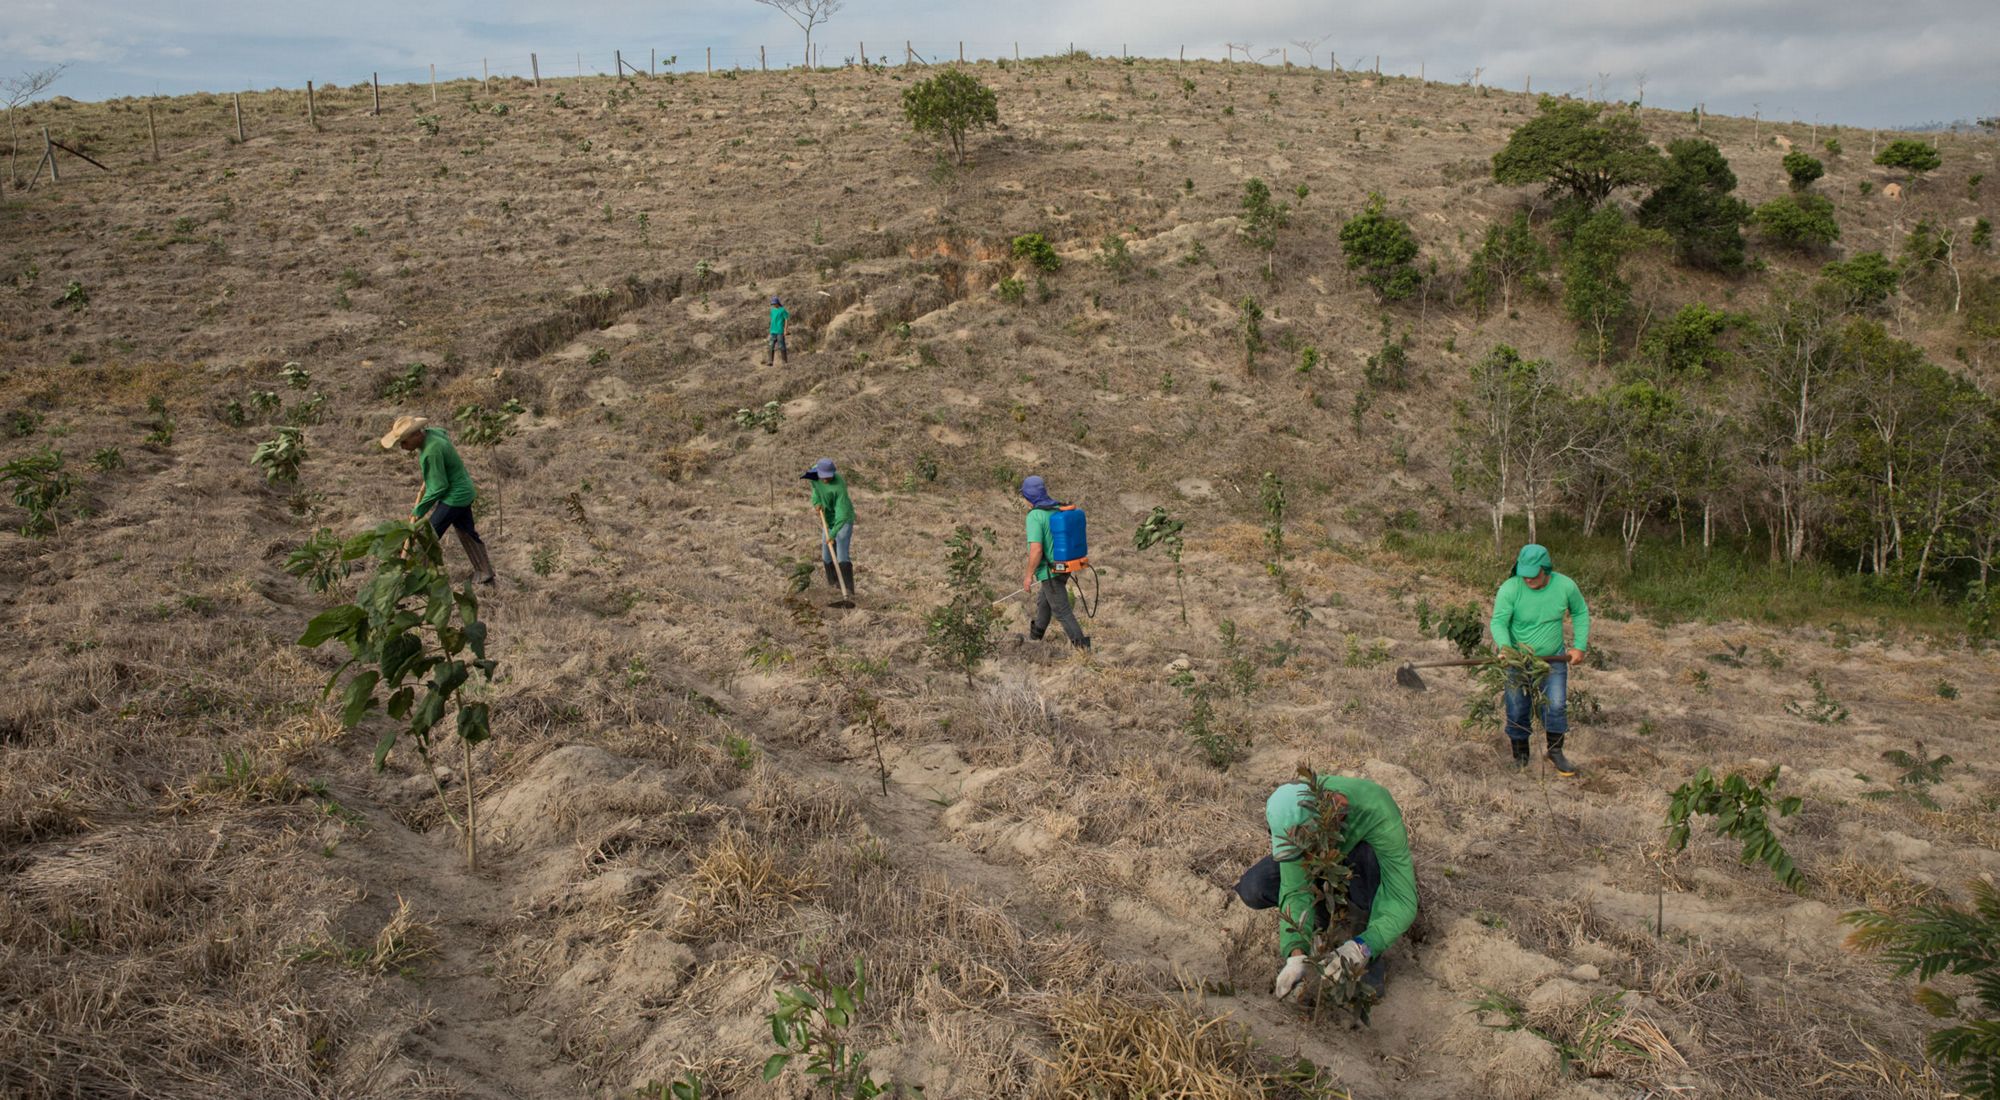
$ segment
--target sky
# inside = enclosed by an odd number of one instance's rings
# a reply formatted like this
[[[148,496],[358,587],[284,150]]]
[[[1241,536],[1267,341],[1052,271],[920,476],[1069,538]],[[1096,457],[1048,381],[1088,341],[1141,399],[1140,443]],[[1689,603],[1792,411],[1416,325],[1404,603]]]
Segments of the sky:
[[[905,39],[928,57],[955,57],[962,37],[968,57],[1049,54],[1075,45],[1096,53],[1219,58],[1231,42],[1263,55],[1288,48],[1292,62],[1371,68],[1378,53],[1384,70],[1459,82],[1473,75],[1494,86],[1583,95],[1643,100],[1649,105],[1790,120],[1882,127],[2000,115],[2000,0],[1434,0],[1403,0],[1365,5],[1278,0],[1218,7],[1210,0],[1017,0],[1002,6],[918,0],[848,0],[817,33],[822,64],[839,64],[865,43],[869,55],[900,60]],[[454,77],[527,72],[532,51],[546,76],[611,71],[614,49],[644,66],[650,50],[699,71],[711,49],[717,65],[756,66],[761,45],[774,65],[802,60],[803,34],[780,13],[754,0],[719,0],[704,4],[623,0],[481,0],[480,4],[373,0],[307,4],[275,0],[10,0],[0,19],[0,79],[63,63],[69,66],[50,93],[84,99],[361,82],[377,71],[385,83]]]

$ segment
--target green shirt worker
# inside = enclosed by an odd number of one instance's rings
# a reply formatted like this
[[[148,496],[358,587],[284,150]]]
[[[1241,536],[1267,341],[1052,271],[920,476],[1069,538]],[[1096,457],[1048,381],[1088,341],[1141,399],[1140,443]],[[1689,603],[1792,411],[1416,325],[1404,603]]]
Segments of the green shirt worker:
[[[1089,649],[1091,643],[1076,619],[1067,590],[1068,575],[1054,572],[1050,567],[1051,551],[1050,515],[1063,505],[1048,494],[1043,477],[1029,476],[1022,481],[1020,493],[1030,506],[1025,525],[1027,553],[1023,579],[1023,590],[1034,588],[1038,581],[1041,586],[1036,597],[1034,616],[1028,636],[1031,641],[1042,641],[1052,618],[1060,623],[1073,648]]]
[[[446,433],[440,428],[430,427],[426,417],[400,416],[379,442],[383,448],[418,452],[422,483],[413,507],[413,517],[422,518],[428,513],[433,532],[440,536],[447,527],[454,529],[473,568],[476,582],[492,586],[496,579],[482,539],[475,528],[472,505],[478,494],[461,459]]]
[[[767,350],[767,366],[772,365],[776,358],[781,357],[788,364],[788,350],[786,344],[786,329],[790,314],[777,295],[770,299],[769,340]]]
[[[1416,879],[1403,818],[1393,798],[1383,786],[1362,778],[1324,773],[1319,782],[1345,803],[1345,820],[1339,847],[1350,876],[1347,885],[1348,918],[1355,933],[1338,947],[1324,974],[1332,977],[1335,966],[1359,977],[1379,997],[1384,987],[1386,955],[1412,925],[1419,911]],[[1275,996],[1283,1000],[1300,987],[1312,966],[1309,956],[1314,936],[1325,927],[1330,914],[1314,900],[1312,884],[1290,835],[1312,817],[1306,804],[1311,792],[1306,782],[1292,782],[1279,787],[1266,801],[1266,817],[1272,852],[1244,873],[1235,891],[1250,909],[1279,908],[1289,918],[1280,922],[1279,952],[1284,961],[1272,988]]]
[[[854,513],[847,486],[831,458],[823,458],[800,477],[810,482],[811,503],[818,512],[824,525],[821,555],[827,583],[837,590],[851,595],[854,590],[854,576],[850,553]]]
[[[1489,628],[1495,645],[1502,648],[1524,647],[1551,663],[1541,689],[1546,700],[1541,715],[1547,742],[1546,757],[1560,776],[1573,777],[1578,772],[1563,753],[1567,729],[1566,691],[1570,668],[1581,665],[1585,657],[1590,629],[1590,612],[1574,580],[1554,571],[1549,551],[1539,544],[1528,544],[1521,549],[1512,574],[1497,590]],[[1529,765],[1534,706],[1529,686],[1516,675],[1506,688],[1504,726],[1516,768]],[[1573,643],[1565,644],[1563,622],[1567,614],[1575,637]]]

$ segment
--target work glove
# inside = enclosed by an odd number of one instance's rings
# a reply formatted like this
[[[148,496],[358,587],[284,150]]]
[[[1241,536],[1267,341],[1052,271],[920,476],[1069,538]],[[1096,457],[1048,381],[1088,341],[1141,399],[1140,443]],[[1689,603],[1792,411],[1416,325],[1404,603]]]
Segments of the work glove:
[[[1371,956],[1370,949],[1359,940],[1351,939],[1340,945],[1335,954],[1337,963],[1345,972],[1348,977],[1358,977],[1366,972]],[[1334,976],[1329,972],[1328,977]]]
[[[1274,997],[1281,1000],[1288,997],[1297,990],[1304,981],[1311,969],[1306,955],[1294,955],[1288,959],[1276,978],[1273,989]]]

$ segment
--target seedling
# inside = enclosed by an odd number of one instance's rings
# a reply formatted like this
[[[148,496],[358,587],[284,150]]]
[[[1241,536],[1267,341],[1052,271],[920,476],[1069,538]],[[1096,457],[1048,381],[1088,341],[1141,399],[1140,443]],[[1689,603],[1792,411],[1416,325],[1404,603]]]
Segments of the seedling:
[[[867,986],[864,958],[856,956],[852,982],[838,982],[823,965],[810,963],[802,966],[786,963],[780,977],[795,984],[790,989],[775,991],[778,1008],[767,1015],[774,1041],[782,1050],[766,1059],[761,1076],[766,1081],[776,1080],[795,1059],[804,1059],[804,1072],[815,1090],[823,1086],[833,1098],[861,1100],[889,1094],[890,1086],[877,1082],[865,1066],[866,1053],[850,1045],[847,1033],[865,1002]]]
[[[1691,833],[1690,818],[1695,815],[1714,816],[1714,834],[1742,841],[1741,863],[1763,862],[1783,886],[1798,893],[1806,880],[1769,826],[1768,809],[1775,808],[1782,819],[1799,811],[1803,801],[1794,795],[1776,799],[1772,792],[1780,771],[1777,766],[1757,781],[1735,773],[1718,783],[1707,766],[1673,792],[1665,824],[1669,831],[1667,843],[1670,852],[1684,851]]]
[[[38,537],[55,533],[59,526],[60,508],[74,490],[73,480],[64,468],[64,459],[60,452],[45,447],[0,466],[0,480],[8,483],[14,503],[27,512],[27,519],[18,530],[25,536]]]
[[[1955,761],[1948,753],[1934,758],[1928,756],[1923,742],[1918,740],[1913,753],[1894,748],[1881,753],[1881,759],[1902,770],[1892,788],[1863,792],[1861,797],[1871,800],[1905,799],[1927,810],[1936,811],[1941,808],[1928,789],[1942,782],[1944,768]]]
[[[252,456],[251,463],[263,471],[269,483],[295,484],[298,480],[300,466],[308,455],[301,428],[279,427],[277,436],[258,445]]]
[[[284,570],[289,574],[302,579],[310,590],[316,593],[325,593],[350,572],[352,567],[342,559],[342,544],[329,528],[321,527],[306,541],[288,555]]]
[[[1184,569],[1182,560],[1185,547],[1182,534],[1184,521],[1172,517],[1164,507],[1155,506],[1135,530],[1134,541],[1135,548],[1142,551],[1158,546],[1173,562],[1182,624],[1187,624],[1184,585]]]
[[[993,594],[984,581],[985,568],[984,549],[972,528],[962,523],[945,543],[949,601],[933,608],[926,617],[926,647],[942,664],[962,670],[970,686],[973,670],[993,649],[999,614],[993,606]],[[989,529],[982,531],[987,546],[995,543],[994,533]]]
[[[1344,861],[1342,842],[1348,805],[1345,797],[1329,788],[1312,767],[1301,764],[1297,777],[1309,788],[1302,802],[1308,818],[1287,832],[1283,840],[1298,857],[1310,887],[1314,909],[1328,916],[1311,934],[1307,955],[1313,968],[1334,975],[1319,983],[1314,1014],[1326,1004],[1347,1011],[1364,1025],[1378,996],[1356,976],[1348,975],[1336,952],[1341,940],[1335,932],[1343,930],[1348,917],[1348,882],[1352,874]],[[1292,932],[1301,931],[1299,920],[1281,909],[1280,922]]]
[[[1971,991],[1955,995],[1928,984],[1919,985],[1913,999],[1936,1018],[1956,1021],[1926,1037],[1926,1054],[1934,1061],[1956,1068],[1963,1095],[1980,1100],[2000,1099],[2000,981],[1996,981],[1996,959],[2000,959],[2000,889],[1989,881],[1975,880],[1970,884],[1971,906],[1943,903],[1919,905],[1896,912],[1866,910],[1844,913],[1841,921],[1855,927],[1847,942],[1858,950],[1881,952],[1899,977],[1914,973],[1923,984],[1945,973],[1970,981]]]
[[[1820,725],[1835,725],[1844,723],[1849,716],[1848,709],[1830,697],[1820,675],[1816,672],[1808,675],[1808,681],[1814,690],[1813,700],[1793,700],[1785,702],[1784,709],[1788,713]]]
[[[527,410],[516,399],[509,399],[497,409],[489,410],[478,404],[470,404],[459,407],[453,414],[460,441],[470,446],[490,446],[513,434],[515,417]]]
[[[489,704],[474,695],[490,680],[498,662],[485,656],[486,631],[471,584],[454,592],[444,566],[440,544],[427,521],[393,521],[350,539],[341,551],[341,562],[375,561],[375,573],[352,601],[312,618],[297,644],[311,649],[338,640],[351,655],[328,679],[323,699],[346,677],[340,716],[343,727],[353,729],[380,705],[391,722],[377,738],[372,765],[380,771],[400,738],[413,743],[448,818],[459,825],[437,781],[431,755],[448,707],[456,709],[451,723],[464,751],[466,855],[469,867],[477,868],[471,756],[474,745],[490,737]]]
[[[775,434],[783,423],[784,415],[780,403],[774,400],[765,403],[760,409],[740,408],[734,414],[733,421],[738,429],[745,430],[760,428],[768,434]]]
[[[382,385],[378,395],[385,400],[400,401],[410,397],[425,387],[428,368],[426,363],[418,362],[407,364],[403,373],[391,379]]]

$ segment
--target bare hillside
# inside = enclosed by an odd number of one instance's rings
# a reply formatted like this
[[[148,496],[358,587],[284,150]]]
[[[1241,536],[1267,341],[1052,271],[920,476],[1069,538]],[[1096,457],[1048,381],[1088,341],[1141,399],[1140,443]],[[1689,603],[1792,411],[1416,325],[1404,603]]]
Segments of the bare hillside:
[[[1536,194],[1491,182],[1491,156],[1536,108],[1524,95],[1322,71],[1057,60],[967,68],[998,92],[1001,122],[952,167],[900,121],[906,70],[449,84],[430,89],[319,89],[313,130],[299,92],[246,95],[246,142],[218,96],[157,102],[161,163],[151,164],[143,102],[37,104],[31,119],[116,169],[73,168],[0,207],[0,461],[58,449],[77,485],[52,534],[22,535],[23,509],[1,504],[0,691],[0,1093],[30,1097],[613,1097],[698,1074],[711,1095],[806,1096],[801,1072],[761,1082],[785,966],[866,958],[870,986],[854,1032],[876,1073],[934,1096],[1947,1097],[1921,1046],[1934,1022],[1880,961],[1844,948],[1843,911],[1949,897],[2000,868],[1999,664],[1923,606],[1868,622],[1778,608],[1759,623],[1664,615],[1603,592],[1571,747],[1581,778],[1509,769],[1497,720],[1464,723],[1472,684],[1444,669],[1420,695],[1393,686],[1395,663],[1456,654],[1418,629],[1419,607],[1489,603],[1502,566],[1459,571],[1385,533],[1484,528],[1452,483],[1453,412],[1473,363],[1499,342],[1601,379],[1547,299],[1484,317],[1430,294],[1385,308],[1341,266],[1338,227],[1378,191],[1447,274]],[[491,742],[427,768],[406,746],[373,771],[378,718],[348,732],[320,693],[340,657],[294,643],[360,576],[317,596],[283,567],[319,528],[347,537],[406,513],[416,460],[376,445],[395,415],[506,409],[521,409],[494,444],[461,442],[500,582],[481,602],[498,666]],[[1278,922],[1237,902],[1229,887],[1268,847],[1263,800],[1304,763],[1375,778],[1402,806],[1421,883],[1422,935],[1392,952],[1387,996],[1364,1029],[1271,999]],[[1004,593],[1018,575],[1024,474],[1087,506],[1102,592],[1089,655],[1011,638],[968,679],[925,652],[925,615],[944,598],[944,540],[961,524],[994,532],[987,580]],[[1851,252],[1897,249],[1917,216],[1970,225],[1993,143],[1949,138],[1945,167],[1896,200],[1852,129],[1824,179]],[[1807,880],[1794,894],[1700,824],[1685,854],[1665,849],[1668,794],[1703,767],[1779,778],[1805,808],[1776,827]],[[831,455],[854,486],[858,608],[789,584],[819,538],[798,473]],[[1647,308],[1759,303],[1779,276],[1819,265],[1772,253],[1758,275],[1729,282],[1652,259],[1631,273]],[[1805,147],[1808,127],[1707,118],[1752,204],[1786,191],[1774,132]],[[1957,317],[1910,308],[1896,332],[1983,386],[1992,362]],[[1167,558],[1133,550],[1131,530],[1156,504],[1187,520],[1185,618]],[[1883,751],[1952,754],[1934,803],[1865,796],[1895,784]],[[1237,231],[1245,180],[1258,176],[1293,209],[1268,259]],[[297,485],[268,484],[250,455],[289,420],[308,448]],[[1407,331],[1411,379],[1401,390],[1365,383],[1368,358]],[[764,366],[765,303],[778,294],[794,312],[790,362]],[[1266,473],[1286,484],[1281,584],[1268,567]],[[451,820],[473,782],[483,860],[469,873]],[[1043,274],[1012,250],[1040,232],[1064,261]],[[1694,132],[1685,114],[1643,111],[1657,143]],[[1244,299],[1262,309],[1262,350],[1245,356]],[[1202,749],[1188,683],[1215,688]]]

